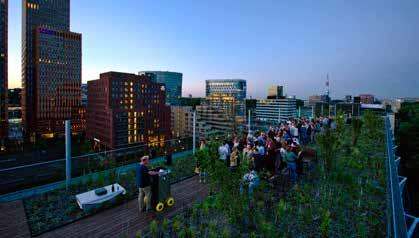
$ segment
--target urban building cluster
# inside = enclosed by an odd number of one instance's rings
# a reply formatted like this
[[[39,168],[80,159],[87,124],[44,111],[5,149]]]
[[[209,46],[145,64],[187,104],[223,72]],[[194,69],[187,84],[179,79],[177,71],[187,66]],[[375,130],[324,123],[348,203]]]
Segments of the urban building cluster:
[[[302,104],[293,96],[284,96],[284,86],[274,85],[267,89],[267,97],[263,99],[247,99],[247,82],[243,79],[211,79],[205,81],[205,98],[182,97],[183,74],[178,72],[160,71],[152,70],[135,73],[109,72],[100,74],[99,78],[82,85],[82,34],[70,31],[70,0],[23,0],[22,49],[22,89],[8,89],[8,0],[0,0],[0,144],[2,151],[8,136],[8,121],[22,118],[23,137],[29,142],[33,142],[40,138],[53,138],[63,136],[65,120],[71,120],[71,129],[73,134],[80,134],[102,149],[117,149],[131,144],[142,143],[150,145],[160,145],[172,138],[191,137],[193,130],[193,123],[195,119],[198,136],[206,138],[217,133],[234,130],[245,125],[249,119],[262,124],[285,120],[290,117],[305,116],[332,115],[339,111],[355,116],[360,115],[362,109],[382,110],[388,108],[397,109],[397,102],[391,101],[383,103],[381,109],[376,103],[375,95],[363,94],[353,97],[349,95],[342,100],[332,100],[329,95],[329,78],[327,77],[325,94],[311,96]]]

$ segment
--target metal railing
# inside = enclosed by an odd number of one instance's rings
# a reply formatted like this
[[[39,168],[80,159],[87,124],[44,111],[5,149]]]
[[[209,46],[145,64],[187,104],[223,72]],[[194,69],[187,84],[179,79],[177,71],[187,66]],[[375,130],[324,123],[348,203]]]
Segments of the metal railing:
[[[387,172],[388,204],[388,236],[396,238],[408,238],[412,237],[419,222],[419,219],[413,216],[406,214],[403,205],[403,191],[407,178],[399,175],[398,173],[398,169],[400,162],[400,158],[396,158],[395,151],[398,147],[394,145],[394,136],[390,125],[390,121],[387,116],[385,119],[385,128],[387,160],[386,166]]]
[[[151,153],[155,155],[154,157],[160,156],[164,156],[170,148],[170,153],[178,153],[184,151],[192,151],[192,137],[185,137],[165,141],[165,146],[152,148],[143,144],[132,145],[124,148],[72,157],[71,162],[71,176],[74,178],[127,165],[137,162],[142,155]],[[66,159],[55,160],[30,164],[8,168],[0,169],[0,194],[6,194],[25,189],[65,180],[66,176]]]

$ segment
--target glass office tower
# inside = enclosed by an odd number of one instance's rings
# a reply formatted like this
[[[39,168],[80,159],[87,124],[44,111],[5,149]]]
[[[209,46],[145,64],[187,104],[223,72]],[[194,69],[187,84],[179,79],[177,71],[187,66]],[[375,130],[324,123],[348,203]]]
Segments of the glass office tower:
[[[244,116],[245,114],[244,112],[245,108],[244,103],[246,96],[247,89],[246,86],[246,80],[240,79],[215,79],[213,80],[206,80],[206,95],[207,99],[211,99],[211,96],[216,95],[220,95],[226,97],[233,96],[235,100],[236,114],[238,116]]]
[[[233,96],[237,99],[235,100],[243,101],[246,97],[246,80],[240,79],[217,79],[213,80],[206,80],[206,95],[207,97],[211,95],[212,94],[224,94]]]
[[[171,105],[180,105],[180,99],[182,96],[182,81],[183,77],[182,73],[165,71],[142,71],[138,73],[140,74],[138,75],[146,75],[156,80],[157,83],[161,83],[165,84],[166,88],[166,104]],[[154,77],[149,75],[152,74],[154,75]]]

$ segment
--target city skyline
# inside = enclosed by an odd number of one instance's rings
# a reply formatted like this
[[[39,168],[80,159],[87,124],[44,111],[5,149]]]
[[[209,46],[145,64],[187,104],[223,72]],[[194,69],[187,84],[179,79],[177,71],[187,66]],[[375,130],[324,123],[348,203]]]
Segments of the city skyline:
[[[419,3],[412,1],[395,2],[389,1],[377,1],[342,3],[331,2],[315,3],[304,2],[283,4],[271,1],[255,4],[248,1],[222,4],[222,0],[203,3],[188,1],[179,3],[124,0],[116,6],[110,1],[85,1],[73,0],[71,8],[72,30],[83,33],[83,83],[96,79],[100,72],[117,71],[134,73],[143,70],[166,70],[184,73],[183,95],[205,96],[205,80],[213,78],[242,78],[248,81],[248,97],[265,98],[266,88],[271,85],[284,85],[284,93],[302,98],[325,92],[326,75],[330,74],[332,98],[342,98],[347,94],[372,93],[379,98],[410,97],[418,96],[419,82],[418,56],[413,53],[419,50],[415,43],[419,38],[419,17],[416,13]],[[20,63],[21,51],[21,1],[10,1],[9,6],[9,88],[21,87]],[[106,18],[110,13],[114,16],[111,21]],[[136,9],[149,9],[139,13]]]

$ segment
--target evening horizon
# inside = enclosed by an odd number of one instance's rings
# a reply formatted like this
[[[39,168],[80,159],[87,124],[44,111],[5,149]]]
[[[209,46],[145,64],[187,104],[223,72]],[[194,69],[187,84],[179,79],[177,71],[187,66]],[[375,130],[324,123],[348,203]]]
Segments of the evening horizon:
[[[258,4],[247,1],[225,3],[218,1],[203,3],[184,1],[180,3],[125,0],[116,5],[111,1],[72,1],[71,22],[71,30],[82,34],[83,56],[83,83],[99,78],[99,74],[108,71],[117,71],[133,73],[144,70],[165,70],[184,73],[183,95],[205,96],[205,79],[222,78],[240,78],[248,81],[248,97],[261,98],[266,96],[267,87],[274,84],[283,85],[286,94],[303,98],[325,92],[326,74],[330,76],[332,98],[341,98],[347,94],[373,93],[380,98],[415,97],[419,88],[418,45],[414,43],[419,41],[419,17],[416,13],[419,3],[412,1],[397,2],[377,1],[343,3],[327,2],[314,4],[307,1],[297,3],[277,3],[269,0]],[[21,87],[21,1],[10,1],[9,58],[9,87]]]

